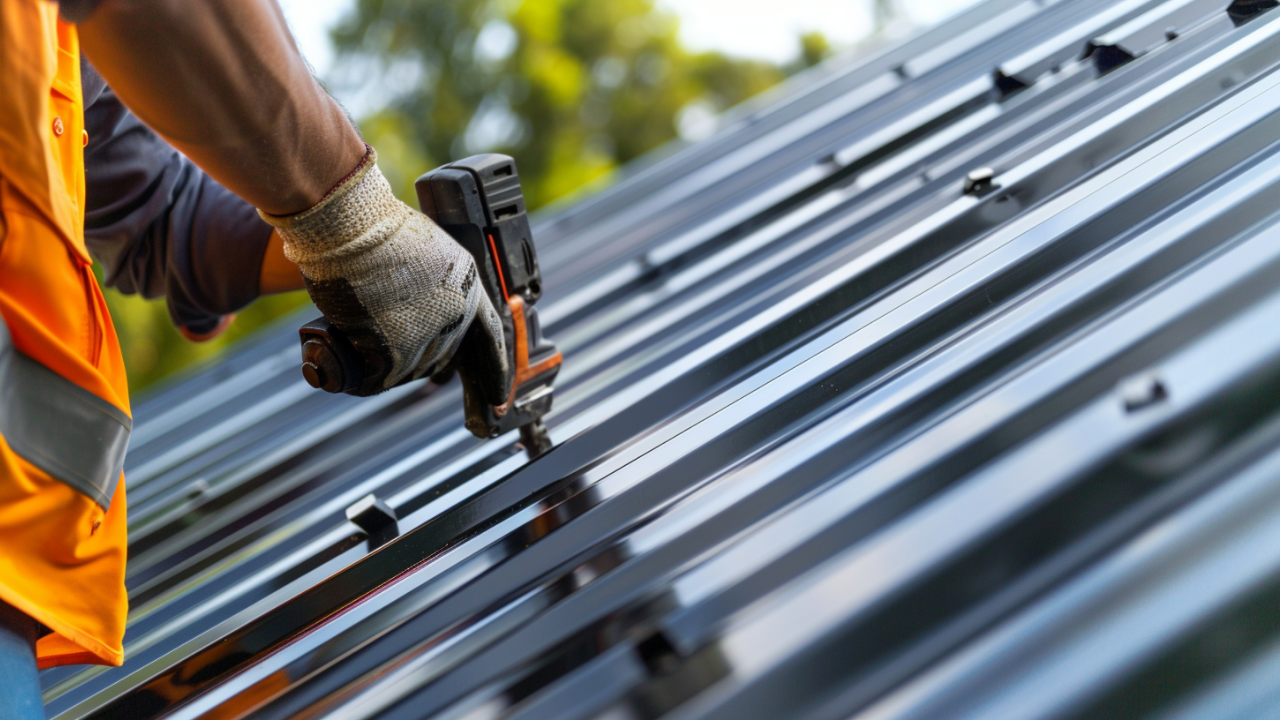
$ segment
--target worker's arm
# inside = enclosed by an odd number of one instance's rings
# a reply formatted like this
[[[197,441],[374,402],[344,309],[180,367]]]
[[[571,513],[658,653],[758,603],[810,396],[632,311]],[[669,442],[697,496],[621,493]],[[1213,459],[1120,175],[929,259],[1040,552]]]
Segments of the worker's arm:
[[[276,3],[265,0],[127,0],[64,0],[62,14],[77,22],[83,50],[129,109],[222,185],[264,212],[283,216],[311,208],[362,160],[366,147],[338,105],[321,88],[297,50]]]
[[[260,295],[303,288],[300,270],[283,256],[281,239],[250,205],[218,185],[128,112],[90,64],[81,62],[86,131],[90,140],[85,150],[86,188],[85,227],[86,246],[102,266],[105,284],[129,294],[166,298],[171,318],[191,336],[202,336],[220,325],[223,316],[242,308]]]
[[[477,275],[473,257],[436,224],[397,199],[376,164],[376,153],[362,141],[339,107],[316,82],[296,48],[275,0],[62,0],[62,16],[79,24],[82,48],[129,108],[224,187],[254,205],[282,239],[286,256],[300,267],[312,301],[365,354],[369,373],[359,387],[362,394],[380,392],[406,380],[433,375],[445,367],[464,341],[478,348],[475,377],[487,399],[498,405],[506,400],[511,377],[501,320]]]

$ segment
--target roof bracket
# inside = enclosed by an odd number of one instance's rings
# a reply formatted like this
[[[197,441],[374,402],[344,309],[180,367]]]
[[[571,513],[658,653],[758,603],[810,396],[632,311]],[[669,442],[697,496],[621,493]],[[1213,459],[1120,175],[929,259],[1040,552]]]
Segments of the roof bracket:
[[[1006,98],[1015,93],[1028,87],[1028,83],[1011,74],[1006,74],[1003,69],[997,68],[993,73],[993,82],[999,94],[1001,99]]]
[[[347,518],[365,532],[371,551],[389,542],[400,535],[395,511],[374,494],[370,494],[348,507],[345,512]]]
[[[994,181],[996,174],[994,169],[987,167],[982,167],[973,170],[966,174],[962,190],[964,195],[977,196],[983,196],[1000,187]]]
[[[1280,5],[1280,0],[1233,0],[1227,11],[1234,24],[1239,26],[1259,15]]]
[[[1088,44],[1085,57],[1089,57],[1100,75],[1105,74],[1116,68],[1128,63],[1137,58],[1134,54],[1117,44],[1105,44],[1095,41]]]
[[[653,676],[672,674],[679,669],[681,661],[680,655],[668,638],[659,630],[640,640],[636,645],[636,651]]]
[[[1118,384],[1118,391],[1122,399],[1125,413],[1133,413],[1161,403],[1169,398],[1169,391],[1167,386],[1158,376],[1148,373],[1124,379]]]

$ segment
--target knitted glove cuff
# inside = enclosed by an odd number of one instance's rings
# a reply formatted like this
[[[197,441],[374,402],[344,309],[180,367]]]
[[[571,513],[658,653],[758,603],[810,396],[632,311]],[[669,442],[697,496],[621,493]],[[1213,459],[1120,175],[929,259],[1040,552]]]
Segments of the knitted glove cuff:
[[[326,262],[367,251],[390,237],[415,212],[394,195],[388,182],[378,168],[376,151],[369,146],[363,161],[315,206],[303,212],[287,216],[276,216],[258,210],[264,221],[278,229],[285,245],[285,254],[292,261],[312,271],[308,276],[323,274],[322,267]]]

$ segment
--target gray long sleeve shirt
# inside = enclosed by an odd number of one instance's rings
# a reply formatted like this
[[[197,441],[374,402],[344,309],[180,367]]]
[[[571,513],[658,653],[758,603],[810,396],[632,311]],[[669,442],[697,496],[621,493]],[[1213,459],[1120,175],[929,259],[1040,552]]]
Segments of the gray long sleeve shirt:
[[[140,294],[148,298],[165,296],[172,321],[200,333],[213,328],[220,316],[240,309],[258,297],[261,265],[272,229],[257,214],[254,208],[215,182],[130,113],[92,67],[82,60],[82,82],[89,142],[85,151],[86,195],[85,241],[89,251],[103,267],[105,284],[128,294]]]

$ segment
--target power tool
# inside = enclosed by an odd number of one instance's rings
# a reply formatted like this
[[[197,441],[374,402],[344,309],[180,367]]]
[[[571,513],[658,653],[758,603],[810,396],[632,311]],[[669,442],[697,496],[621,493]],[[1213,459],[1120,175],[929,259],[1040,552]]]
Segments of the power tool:
[[[519,427],[521,442],[532,459],[551,447],[543,417],[551,410],[554,383],[563,357],[554,344],[543,337],[534,305],[542,295],[540,271],[515,162],[510,156],[486,153],[445,165],[420,177],[415,185],[421,209],[474,257],[480,279],[503,322],[512,387],[506,404],[491,406],[461,371],[467,429],[480,438],[493,438]],[[356,394],[372,362],[323,316],[300,328],[304,377],[311,386],[335,393]]]

